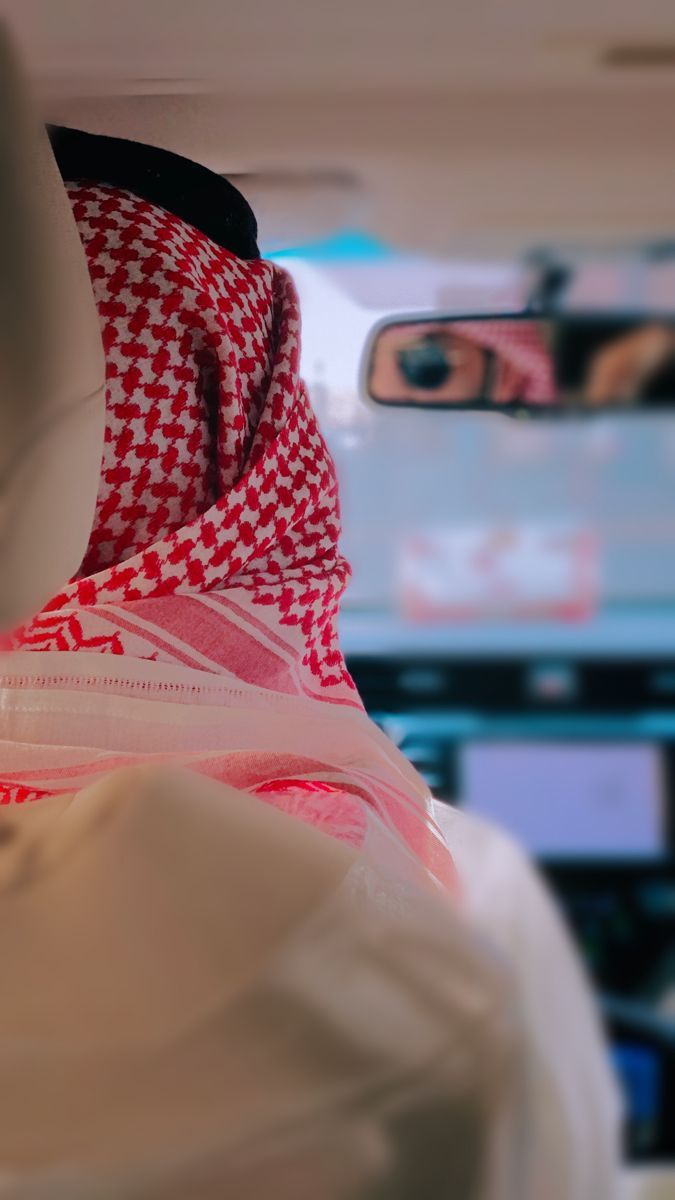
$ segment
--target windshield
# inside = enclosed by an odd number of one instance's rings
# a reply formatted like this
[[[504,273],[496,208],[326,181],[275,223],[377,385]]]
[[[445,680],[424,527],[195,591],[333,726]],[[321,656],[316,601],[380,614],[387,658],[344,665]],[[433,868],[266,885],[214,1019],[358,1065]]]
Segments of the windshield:
[[[514,270],[506,264],[363,262],[335,268],[298,255],[280,260],[296,278],[304,314],[303,371],[338,469],[342,494],[345,552],[354,570],[344,606],[343,635],[347,652],[440,646],[459,651],[518,651],[539,645],[596,651],[675,647],[675,488],[675,430],[666,415],[603,416],[596,420],[523,424],[499,416],[375,408],[362,398],[359,382],[360,361],[371,327],[384,316],[439,306],[489,311],[513,301]],[[383,294],[392,296],[395,306],[382,303]]]

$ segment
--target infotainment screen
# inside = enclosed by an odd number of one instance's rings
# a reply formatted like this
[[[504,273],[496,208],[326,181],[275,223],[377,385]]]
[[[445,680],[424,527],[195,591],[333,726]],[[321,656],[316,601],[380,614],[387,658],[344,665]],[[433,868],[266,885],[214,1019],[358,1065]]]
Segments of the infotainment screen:
[[[666,793],[664,764],[659,746],[645,743],[618,744],[602,743],[476,741],[464,745],[460,752],[460,789],[462,806],[507,828],[530,853],[541,858],[610,858],[657,857],[666,852]]]

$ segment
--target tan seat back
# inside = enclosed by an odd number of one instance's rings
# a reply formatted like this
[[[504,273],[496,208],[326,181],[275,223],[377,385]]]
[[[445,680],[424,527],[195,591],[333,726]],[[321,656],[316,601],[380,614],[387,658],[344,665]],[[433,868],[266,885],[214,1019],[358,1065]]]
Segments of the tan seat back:
[[[36,612],[79,570],[92,528],[100,471],[105,415],[105,364],[99,324],[84,252],[67,196],[44,131],[31,106],[28,91],[6,30],[0,26],[0,628],[4,628]]]

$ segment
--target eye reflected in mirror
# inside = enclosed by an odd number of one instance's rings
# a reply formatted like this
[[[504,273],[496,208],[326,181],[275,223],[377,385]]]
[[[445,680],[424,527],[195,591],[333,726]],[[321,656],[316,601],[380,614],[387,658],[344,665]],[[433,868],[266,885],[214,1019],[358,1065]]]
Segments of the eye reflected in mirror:
[[[501,315],[472,318],[440,317],[388,322],[377,329],[366,362],[366,387],[369,397],[378,404],[486,410],[556,412],[675,407],[675,319],[660,317],[623,318],[612,315],[538,317]]]

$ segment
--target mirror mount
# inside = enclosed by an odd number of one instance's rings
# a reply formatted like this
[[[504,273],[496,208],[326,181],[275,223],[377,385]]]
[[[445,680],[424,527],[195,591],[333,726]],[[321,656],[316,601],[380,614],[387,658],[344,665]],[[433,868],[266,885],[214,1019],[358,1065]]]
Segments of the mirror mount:
[[[525,298],[524,312],[533,315],[543,315],[556,312],[562,308],[566,294],[572,282],[574,275],[573,267],[569,263],[565,263],[551,251],[546,249],[535,249],[525,258],[525,267],[531,278],[531,283]]]

